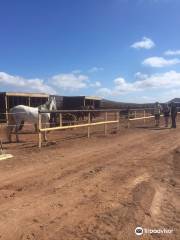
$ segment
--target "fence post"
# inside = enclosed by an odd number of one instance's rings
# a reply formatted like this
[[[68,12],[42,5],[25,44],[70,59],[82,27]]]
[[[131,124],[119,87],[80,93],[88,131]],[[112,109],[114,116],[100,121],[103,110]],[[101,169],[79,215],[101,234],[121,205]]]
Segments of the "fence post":
[[[3,149],[2,140],[0,138],[0,146],[1,150],[0,154],[3,154]]]
[[[61,128],[62,125],[62,113],[60,113],[59,116],[59,122]]]
[[[105,123],[104,125],[104,134],[107,135],[107,124]],[[106,122],[108,118],[108,115],[107,114],[109,113],[105,112],[104,120],[106,121],[104,122]]]
[[[146,110],[144,110],[144,125],[146,122],[146,117],[145,119],[146,115]]]
[[[135,119],[137,116],[137,112],[135,110],[134,115]]]
[[[130,128],[130,116],[128,111],[128,122],[127,127]]]
[[[41,114],[39,111],[38,116],[38,133],[39,145],[38,143],[39,147],[40,149],[42,145],[42,136],[41,131],[40,131],[42,127],[41,120]]]
[[[7,125],[9,122],[8,109],[8,104],[7,95],[5,95],[5,107],[6,119]]]
[[[88,116],[88,124],[92,123],[91,122],[91,113],[89,111]],[[88,138],[90,138],[90,126],[88,126]]]
[[[117,131],[119,131],[120,125],[120,123],[119,112],[116,113],[117,121],[118,121],[117,124]]]

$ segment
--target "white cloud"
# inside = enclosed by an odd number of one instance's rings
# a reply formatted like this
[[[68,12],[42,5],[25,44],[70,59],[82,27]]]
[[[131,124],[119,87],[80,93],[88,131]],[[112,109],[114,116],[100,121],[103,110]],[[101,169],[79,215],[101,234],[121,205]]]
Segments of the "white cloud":
[[[51,78],[51,83],[59,89],[68,90],[73,91],[81,89],[88,87],[89,81],[89,80],[88,76],[80,74],[66,73],[64,74],[60,74],[56,75]]]
[[[147,66],[160,68],[163,67],[170,66],[180,63],[180,59],[176,58],[172,59],[166,59],[162,57],[151,57],[146,59],[145,59],[142,64]]]
[[[137,72],[137,74],[136,72],[134,76],[136,80],[142,80],[148,77],[148,75],[146,74],[140,73],[142,72]]]
[[[143,37],[141,41],[136,42],[131,45],[132,48],[139,49],[143,48],[146,49],[150,49],[154,47],[155,47],[155,43],[149,38],[145,37]]]
[[[20,76],[15,76],[4,72],[0,72],[0,85],[1,89],[5,89],[9,91],[38,92],[42,92],[46,93],[55,94],[59,92],[61,93],[64,91],[68,92],[77,91],[81,89],[88,88],[97,88],[101,87],[101,82],[97,81],[92,82],[87,75],[84,75],[76,73],[67,73],[55,75],[46,80],[46,81],[42,79],[37,78],[27,79]]]
[[[101,83],[99,81],[91,82],[88,76],[86,75],[71,73],[65,73],[63,74],[59,74],[51,77],[51,83],[55,86],[60,90],[71,91],[77,91],[81,89],[88,88],[88,87],[97,88],[101,87]]]
[[[101,67],[93,67],[88,70],[89,73],[93,73],[97,72],[102,71],[105,69]]]
[[[180,55],[180,50],[167,50],[169,51],[165,51],[164,54],[167,55],[171,56]]]
[[[131,92],[135,90],[136,90],[136,89],[133,83],[128,83],[124,78],[120,77],[115,79],[114,78],[114,82],[115,86],[113,92],[114,95],[119,95],[119,93],[122,93]]]
[[[90,86],[93,87],[98,87],[96,88],[101,87],[101,83],[98,81],[94,82],[96,83],[91,83]]]
[[[98,89],[96,93],[101,96],[104,97],[113,95],[112,94],[112,90],[108,88],[101,88],[99,89]]]
[[[116,96],[120,95],[125,94],[136,91],[138,90],[134,84],[132,83],[127,82],[124,78],[120,77],[117,78],[113,80],[114,86],[113,88],[102,88],[98,89],[97,94],[99,94],[99,95],[104,97],[107,96]]]
[[[171,92],[174,89],[178,89],[178,87],[180,91],[180,72],[172,71],[168,71],[170,72],[160,73],[150,75],[139,73],[135,75],[136,79],[134,82],[128,82],[123,78],[120,77],[115,79],[113,82],[114,82],[114,87],[112,88],[101,88],[96,92],[102,96],[103,96],[103,94],[106,96],[116,96],[124,94],[128,94],[133,92],[144,91],[149,91],[157,89],[158,90],[159,89],[160,91],[164,90],[171,89]]]
[[[41,79],[38,78],[28,79],[18,76],[14,76],[6,73],[4,72],[0,72],[0,83],[1,87],[4,87],[9,89],[13,91],[20,91],[31,92],[29,91],[36,92],[41,92],[55,94],[56,92],[52,87],[47,84]]]
[[[133,84],[138,88],[142,89],[153,88],[159,89],[168,88],[166,89],[180,87],[180,73],[179,73],[175,71],[169,71],[169,72],[153,74],[149,76],[142,80],[137,81]]]

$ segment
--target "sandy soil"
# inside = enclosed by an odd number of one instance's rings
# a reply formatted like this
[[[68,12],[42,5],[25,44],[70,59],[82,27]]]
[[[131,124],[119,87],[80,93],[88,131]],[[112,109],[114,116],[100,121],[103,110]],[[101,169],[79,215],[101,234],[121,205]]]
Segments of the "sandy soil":
[[[180,163],[180,130],[166,129],[156,130],[152,128],[138,128],[134,129],[121,129],[117,134],[114,130],[105,137],[101,134],[96,134],[89,139],[73,131],[50,134],[51,141],[59,139],[56,143],[52,142],[40,150],[36,146],[37,135],[24,135],[22,143],[5,144],[6,151],[14,155],[14,158],[0,162],[0,239],[7,240],[96,240],[157,239],[180,239],[180,208],[179,193],[180,175],[179,171]],[[140,237],[135,236],[134,229],[138,226],[155,229],[162,228],[173,229],[173,234],[145,234]]]

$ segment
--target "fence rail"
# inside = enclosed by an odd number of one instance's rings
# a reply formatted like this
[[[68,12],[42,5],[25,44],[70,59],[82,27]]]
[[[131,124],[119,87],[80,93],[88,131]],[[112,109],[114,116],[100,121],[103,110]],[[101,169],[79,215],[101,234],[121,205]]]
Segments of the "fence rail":
[[[111,109],[107,110],[67,110],[47,111],[39,111],[38,120],[38,145],[40,149],[42,146],[42,133],[44,133],[47,131],[56,131],[68,129],[85,128],[87,128],[87,134],[88,138],[90,137],[91,129],[93,126],[104,125],[104,133],[106,136],[107,132],[107,125],[112,124],[117,124],[117,129],[119,129],[119,120],[120,122],[119,113],[119,109]],[[79,112],[86,113],[88,114],[87,119],[87,123],[71,125],[69,126],[63,126],[62,115],[68,113],[77,113]],[[53,127],[43,128],[42,121],[42,115],[46,113],[58,113],[60,121],[59,122],[59,126],[55,127]],[[91,113],[95,113],[94,112],[98,113],[102,113],[105,115],[104,116],[103,120],[96,122],[92,122],[91,115]],[[115,120],[108,120],[108,113],[113,113],[111,112],[115,113]]]
[[[49,111],[39,110],[39,113],[69,113],[84,112],[118,112],[125,111],[128,109],[126,108],[120,108],[116,109],[103,109],[87,110],[78,110],[80,109],[74,110],[55,110]],[[154,110],[154,108],[150,108],[136,109],[130,108],[127,110],[132,111],[139,111]]]

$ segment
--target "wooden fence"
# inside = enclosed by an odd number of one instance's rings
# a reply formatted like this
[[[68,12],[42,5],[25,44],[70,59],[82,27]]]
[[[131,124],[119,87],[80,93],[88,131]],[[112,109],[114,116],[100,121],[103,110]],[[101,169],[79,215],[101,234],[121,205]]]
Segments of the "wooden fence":
[[[68,110],[50,111],[52,112],[44,111],[39,111],[38,128],[38,145],[40,149],[42,145],[42,133],[48,131],[53,131],[69,129],[83,128],[87,128],[87,135],[89,139],[91,132],[91,128],[94,126],[100,125],[104,125],[104,133],[106,136],[107,132],[107,128],[108,124],[116,124],[118,131],[120,126],[122,118],[124,119],[125,118],[120,115],[120,109],[108,109],[104,110]],[[152,109],[148,108],[149,109],[131,109],[131,113],[126,116],[125,119],[125,123],[126,127],[130,128],[131,124],[130,126],[131,121],[136,121],[143,120],[144,125],[145,124],[147,119],[151,119],[155,117],[152,115],[153,110],[154,111],[153,107]],[[68,113],[74,114],[78,112],[83,112],[88,114],[87,121],[86,123],[67,126],[63,126],[62,119],[62,115]],[[44,113],[54,113],[59,114],[59,126],[53,127],[44,128],[43,129],[41,120],[42,118],[42,114]],[[91,122],[91,113],[95,113],[103,113],[104,117],[102,121]],[[109,113],[114,113],[116,117],[115,120],[108,120],[108,114],[111,114]],[[161,117],[163,116],[162,114]]]
[[[124,111],[123,109],[114,109],[92,110],[68,110],[46,111],[39,111],[38,118],[38,145],[40,149],[42,145],[42,134],[47,131],[59,131],[67,129],[72,129],[83,128],[87,129],[87,137],[89,138],[92,132],[91,130],[94,127],[99,125],[104,126],[103,130],[105,135],[107,135],[108,127],[108,125],[112,124],[113,125],[115,124],[116,127],[119,131],[120,125],[121,127],[126,126],[124,127],[128,128],[135,125],[130,124],[133,122],[148,123],[147,120],[149,119],[153,119],[154,117],[153,113],[154,109],[153,108],[149,108],[145,109],[129,109],[129,110],[128,114],[120,113]],[[67,126],[63,124],[63,118],[64,114],[70,113],[73,114],[78,114],[76,113],[81,112],[86,113],[86,117],[85,121],[81,121],[79,122],[77,121],[73,123],[74,125]],[[44,128],[42,121],[42,115],[45,113],[54,113],[59,116],[59,121],[57,126],[50,127]],[[95,118],[95,120],[91,122],[91,115],[92,113],[101,114],[101,118],[99,117]],[[5,126],[1,124],[0,124],[0,139]],[[33,124],[23,124],[28,127]],[[179,118],[180,117],[177,117],[177,122]],[[179,114],[180,112],[178,112],[178,116],[180,116]],[[6,113],[1,113],[4,114]]]
[[[149,119],[155,118],[154,115],[154,114],[147,113],[147,111],[145,110],[139,110],[143,112],[143,116],[137,117],[136,118],[136,114],[134,118],[130,118],[130,116],[128,116],[127,127],[130,128],[131,124],[131,122],[142,120],[143,120],[143,123],[146,124],[146,120]],[[178,111],[177,114],[176,122],[177,121],[179,120],[180,111]],[[160,116],[161,118],[165,116],[163,114],[162,113]],[[179,110],[180,110],[180,108],[176,108]],[[136,110],[135,111],[136,113]]]
[[[115,124],[115,122],[118,130],[119,128],[120,116],[119,111],[120,113],[119,109],[114,110],[114,109],[110,110],[68,110],[48,111],[39,111],[38,124],[38,145],[40,149],[42,146],[42,133],[48,131],[54,131],[68,129],[83,128],[87,128],[87,134],[88,138],[90,137],[91,129],[94,126],[100,125],[104,125],[104,133],[106,136],[107,132],[107,125],[110,124]],[[62,121],[62,115],[68,113],[75,114],[79,112],[88,114],[87,115],[87,123],[71,125],[69,126],[63,126]],[[53,127],[43,128],[42,123],[42,114],[44,114],[45,113],[52,113],[59,114],[59,126]],[[91,114],[93,113],[102,113],[104,114],[104,118],[103,121],[93,122],[91,122]],[[115,113],[115,120],[108,120],[108,113]]]

